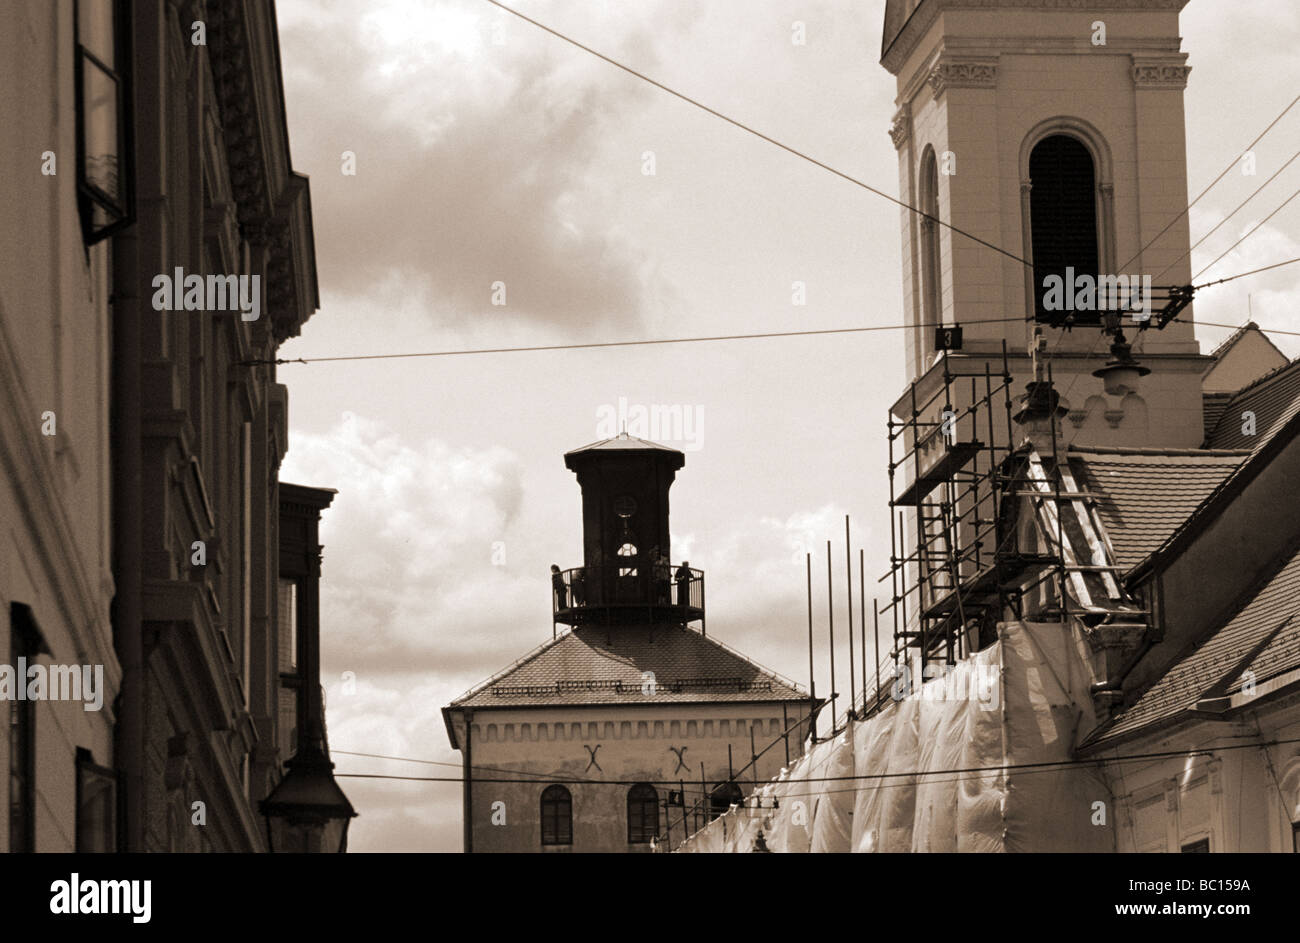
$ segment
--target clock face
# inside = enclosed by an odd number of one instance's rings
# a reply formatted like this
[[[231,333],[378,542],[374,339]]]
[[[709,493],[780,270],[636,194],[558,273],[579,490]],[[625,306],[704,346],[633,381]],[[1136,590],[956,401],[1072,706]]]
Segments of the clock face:
[[[628,495],[624,495],[616,498],[614,502],[614,509],[616,514],[621,518],[626,519],[631,517],[637,511],[637,504],[634,498]]]

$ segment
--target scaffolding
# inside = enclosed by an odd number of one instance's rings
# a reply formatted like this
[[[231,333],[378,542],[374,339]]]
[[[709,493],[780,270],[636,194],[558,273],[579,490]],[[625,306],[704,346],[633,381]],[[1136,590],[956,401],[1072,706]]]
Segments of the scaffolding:
[[[926,395],[914,380],[904,398],[908,414],[899,420],[891,411],[888,422],[891,541],[891,602],[881,611],[893,615],[894,664],[905,663],[911,653],[919,655],[921,670],[937,659],[952,665],[983,644],[1007,603],[1009,567],[1022,561],[1009,560],[1000,522],[1004,470],[1013,451],[1011,375],[1004,341],[997,372],[986,358],[980,370],[970,368],[972,357],[950,360],[947,350],[941,353],[941,383]],[[910,532],[904,516],[908,510],[914,515]],[[1004,423],[1006,434],[1000,435],[997,426]]]
[[[1079,488],[1061,444],[1055,421],[1063,410],[1053,389],[1050,364],[1038,363],[1020,410],[1013,417],[1010,370],[1004,341],[999,373],[984,359],[982,371],[960,368],[943,352],[939,384],[926,396],[914,380],[905,396],[907,415],[888,419],[891,544],[891,602],[882,611],[893,615],[893,659],[897,675],[916,658],[924,682],[928,665],[941,661],[948,666],[995,641],[997,621],[1008,617],[1065,619],[1073,612],[1090,625],[1125,625],[1148,614],[1126,593],[1092,496]],[[1030,437],[1019,443],[1012,427],[1028,417],[1045,422],[1050,443]],[[884,692],[878,691],[869,712],[884,704]],[[955,363],[969,365],[975,358],[963,357]],[[907,484],[899,492],[900,474]]]

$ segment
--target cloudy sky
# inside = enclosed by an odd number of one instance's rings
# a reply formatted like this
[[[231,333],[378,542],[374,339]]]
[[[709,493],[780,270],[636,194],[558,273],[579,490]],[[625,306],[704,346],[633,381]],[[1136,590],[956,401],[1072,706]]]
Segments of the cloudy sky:
[[[479,0],[279,0],[279,24],[294,168],[310,175],[322,307],[282,357],[322,357],[838,328],[902,322],[898,208],[730,126]],[[843,515],[852,515],[854,547],[865,547],[870,591],[888,563],[884,415],[903,385],[902,333],[884,332],[680,345],[287,365],[292,433],[283,479],[340,490],[324,517],[323,656],[331,744],[339,772],[458,776],[439,708],[550,636],[548,566],[581,563],[579,489],[561,454],[605,435],[602,422],[619,404],[679,406],[695,420],[673,494],[673,555],[707,571],[710,633],[806,684],[804,550],[825,567],[825,539],[834,539],[837,588],[843,591]],[[887,134],[896,82],[877,62],[884,0],[518,1],[524,13],[888,193],[897,193],[896,154]],[[1193,70],[1186,98],[1190,191],[1198,194],[1300,89],[1300,7],[1288,0],[1232,5],[1193,0],[1181,20]],[[351,850],[460,850],[460,786],[453,783],[343,779],[360,816],[351,829]],[[1240,324],[1249,310],[1263,326],[1297,331],[1298,265],[1199,294],[1197,318]],[[1300,148],[1300,120],[1295,112],[1258,147],[1259,177],[1228,176],[1190,214],[1197,239]],[[1300,255],[1298,199],[1213,270],[1220,276]],[[1300,161],[1193,254],[1194,271],[1211,260],[1300,185]],[[410,757],[425,764],[344,755],[343,751]],[[1198,332],[1207,350],[1227,332],[1205,327]],[[793,281],[806,283],[806,305],[791,305]],[[806,45],[790,42],[793,22],[805,23]],[[342,173],[344,151],[355,154],[356,175]],[[505,283],[505,305],[493,305],[493,283]],[[1277,340],[1294,357],[1300,338]]]

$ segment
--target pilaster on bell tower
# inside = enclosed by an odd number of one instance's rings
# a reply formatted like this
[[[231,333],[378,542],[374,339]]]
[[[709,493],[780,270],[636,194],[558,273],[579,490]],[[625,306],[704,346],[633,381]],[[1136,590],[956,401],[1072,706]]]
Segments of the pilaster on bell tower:
[[[1097,445],[1197,447],[1203,438],[1200,379],[1205,363],[1194,338],[1190,306],[1162,330],[1144,329],[1126,313],[1123,325],[1137,355],[1151,371],[1138,389],[1107,389],[1093,373],[1111,357],[1100,306],[1063,309],[1047,287],[1051,276],[1087,275],[1098,284],[1122,276],[1135,287],[1185,286],[1191,281],[1183,94],[1190,70],[1179,36],[1178,15],[1188,0],[1106,0],[1090,5],[1071,0],[888,0],[880,61],[897,79],[896,113],[889,131],[899,157],[900,197],[942,223],[902,210],[907,379],[933,385],[936,325],[961,325],[963,337],[955,358],[995,358],[998,371],[1005,341],[1019,390],[1031,379],[1027,355],[1037,326],[1043,330],[1066,415],[1060,426],[1062,438]],[[1007,251],[1015,259],[953,231],[955,227]]]
[[[554,621],[570,625],[667,623],[681,625],[704,620],[704,574],[686,563],[671,564],[669,517],[669,490],[685,459],[683,452],[624,434],[565,453],[565,465],[576,474],[582,493],[584,566],[552,574]]]

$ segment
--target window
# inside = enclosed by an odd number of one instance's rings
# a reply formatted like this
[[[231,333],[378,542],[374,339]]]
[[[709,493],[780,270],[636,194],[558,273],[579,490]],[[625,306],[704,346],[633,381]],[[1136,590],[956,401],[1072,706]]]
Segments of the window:
[[[938,182],[937,163],[933,149],[928,147],[922,159],[919,184],[920,194],[920,209],[931,218],[919,218],[922,304],[922,320],[927,327],[941,323],[941,271],[940,267]]]
[[[1032,242],[1036,321],[1060,325],[1070,315],[1076,324],[1100,324],[1100,313],[1096,305],[1089,311],[1064,310],[1063,300],[1073,298],[1072,282],[1085,274],[1095,279],[1099,273],[1099,249],[1096,195],[1096,171],[1091,153],[1077,137],[1055,133],[1043,139],[1032,150],[1029,161],[1030,190],[1030,226]],[[1046,282],[1048,278],[1061,279],[1063,298],[1049,299]]]
[[[648,843],[657,837],[659,821],[659,804],[657,790],[649,784],[637,784],[629,790],[627,798],[628,840],[629,844]]]
[[[297,582],[280,576],[278,581],[279,671],[283,673],[296,673],[298,655],[297,650]]]
[[[35,851],[35,760],[36,740],[34,700],[16,699],[9,701],[9,850],[13,853]],[[10,663],[15,673],[15,684],[26,685],[26,663],[34,660],[46,648],[29,605],[15,602],[10,605]]]
[[[125,5],[114,0],[76,0],[75,13],[77,44],[75,66],[77,125],[77,188],[84,235],[87,244],[98,242],[132,222],[134,214],[130,160],[131,151],[127,113],[128,94],[125,71],[130,56],[124,39],[130,35],[125,23]]]
[[[637,546],[629,542],[621,544],[617,551],[617,555],[625,565],[634,563],[638,552]],[[620,577],[637,576],[637,570],[635,566],[627,565],[618,570]]]
[[[298,581],[280,576],[278,580],[277,609],[279,692],[279,709],[278,713],[279,741],[282,757],[286,759],[294,754],[297,748],[298,696],[301,679],[298,668]]]
[[[78,747],[76,755],[76,851],[80,853],[110,853],[116,851],[116,775],[113,770],[96,765],[89,750]]]
[[[732,782],[718,784],[712,791],[710,795],[710,819],[716,818],[726,813],[732,805],[740,805],[743,801],[743,794],[739,786]]]
[[[550,785],[541,794],[541,840],[543,846],[572,845],[572,802],[569,790],[562,785]]]
[[[1181,853],[1210,853],[1210,847],[1208,836],[1207,837],[1188,844],[1182,845],[1180,849]]]

